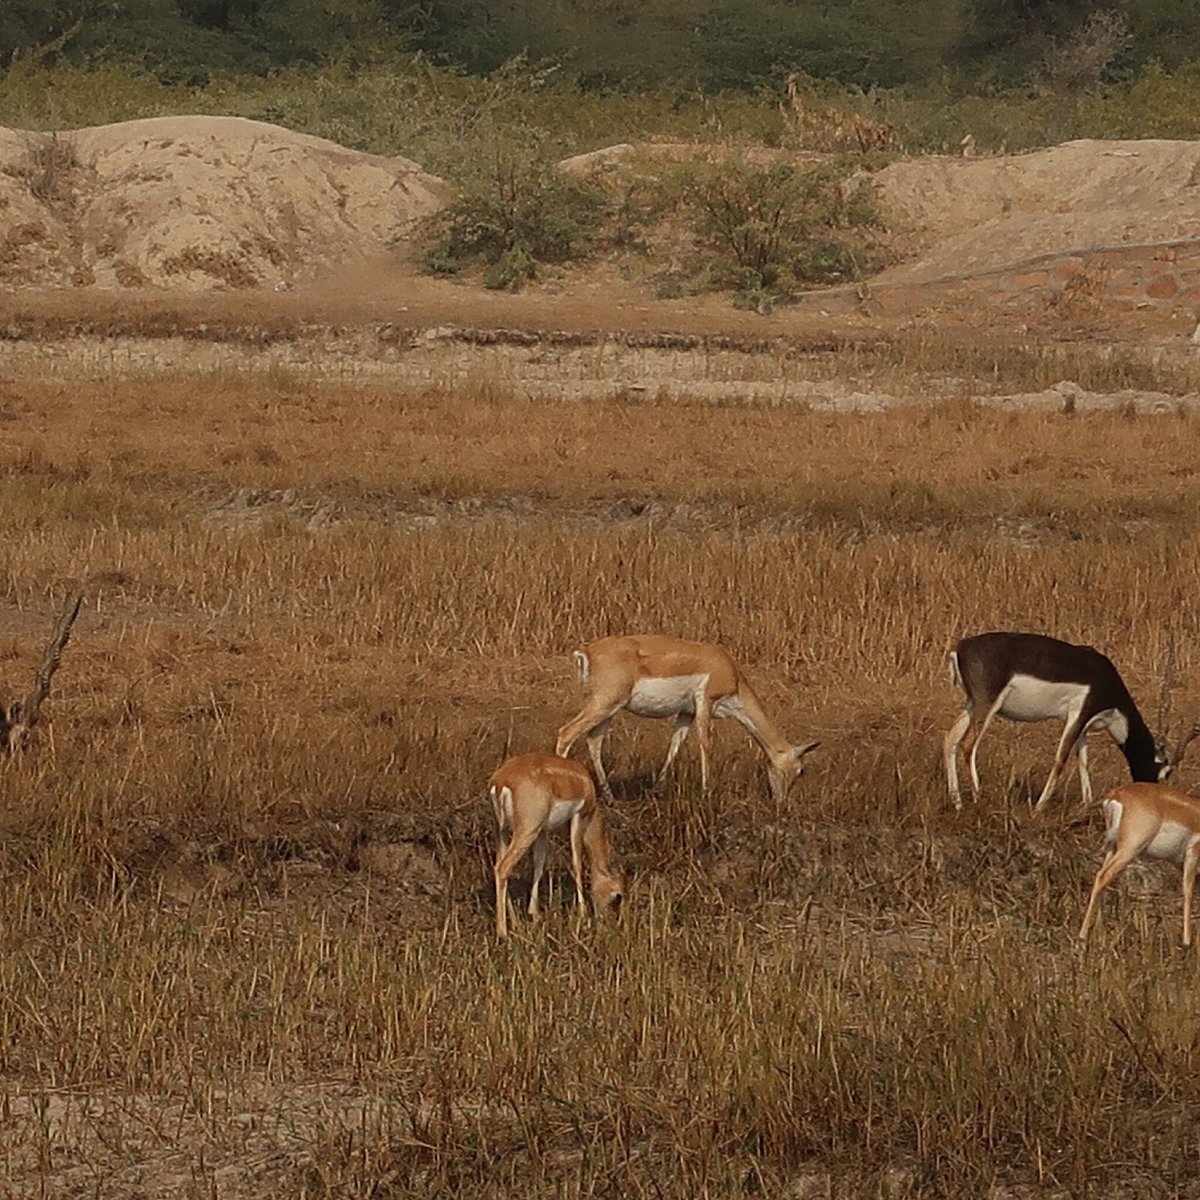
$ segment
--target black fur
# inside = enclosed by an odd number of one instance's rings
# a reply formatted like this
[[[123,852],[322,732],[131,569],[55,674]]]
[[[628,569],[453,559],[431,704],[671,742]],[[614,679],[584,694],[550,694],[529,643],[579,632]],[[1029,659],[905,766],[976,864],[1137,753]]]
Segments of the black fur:
[[[961,639],[956,648],[959,678],[971,702],[986,711],[1015,674],[1024,674],[1043,681],[1088,685],[1089,691],[1082,711],[1067,741],[1068,746],[1097,714],[1114,708],[1125,716],[1129,732],[1124,742],[1117,743],[1125,756],[1133,781],[1157,782],[1160,766],[1153,737],[1112,661],[1090,646],[1076,645],[1039,634],[1007,632],[991,632]]]

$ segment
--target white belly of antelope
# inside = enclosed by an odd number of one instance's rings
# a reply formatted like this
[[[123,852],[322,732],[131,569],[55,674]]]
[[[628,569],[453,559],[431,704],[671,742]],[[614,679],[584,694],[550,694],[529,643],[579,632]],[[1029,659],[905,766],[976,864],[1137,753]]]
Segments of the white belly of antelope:
[[[1006,719],[1021,722],[1032,722],[1056,718],[1065,721],[1082,708],[1089,689],[1085,684],[1043,681],[1031,676],[1016,674],[1011,679],[999,712]]]
[[[1147,857],[1182,864],[1187,848],[1197,835],[1193,830],[1176,822],[1164,821],[1151,841],[1141,852]],[[1117,845],[1119,838],[1119,828],[1124,806],[1117,800],[1108,797],[1103,804],[1106,822],[1106,847],[1111,849]]]
[[[1196,837],[1196,833],[1185,826],[1166,820],[1143,853],[1148,857],[1170,861],[1178,864],[1182,864],[1187,848]]]
[[[664,677],[645,677],[636,682],[626,707],[632,713],[639,716],[658,718],[684,713],[694,714],[696,697],[708,680],[707,674]]]
[[[568,823],[580,810],[583,806],[583,800],[572,800],[570,801],[557,801],[552,804],[547,822],[547,829],[557,829]]]

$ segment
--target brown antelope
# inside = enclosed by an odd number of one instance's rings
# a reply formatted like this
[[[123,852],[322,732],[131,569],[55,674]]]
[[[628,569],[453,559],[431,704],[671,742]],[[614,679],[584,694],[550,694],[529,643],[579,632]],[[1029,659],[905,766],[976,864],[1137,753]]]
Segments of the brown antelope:
[[[589,753],[604,795],[612,798],[601,755],[603,741],[616,714],[623,709],[644,717],[675,719],[674,731],[657,781],[661,784],[694,723],[697,730],[702,788],[708,790],[709,719],[733,717],[745,727],[767,758],[770,789],[775,801],[783,802],[792,784],[803,772],[805,756],[821,744],[815,740],[795,747],[787,741],[765,713],[755,693],[732,657],[719,645],[685,641],[661,635],[610,636],[593,642],[572,653],[587,694],[583,710],[558,731],[556,753],[565,756],[580,736],[585,736]]]
[[[1096,875],[1079,935],[1081,942],[1086,940],[1096,918],[1101,895],[1138,855],[1175,862],[1182,867],[1183,928],[1182,941],[1186,947],[1191,945],[1191,906],[1197,868],[1200,864],[1200,800],[1168,785],[1142,782],[1122,785],[1113,790],[1103,802],[1106,824],[1106,856]]]
[[[956,808],[961,808],[957,756],[960,748],[967,754],[971,780],[976,800],[981,792],[976,760],[979,741],[997,715],[1019,722],[1062,720],[1064,727],[1052,768],[1034,809],[1041,811],[1054,791],[1073,751],[1077,753],[1083,803],[1091,803],[1092,789],[1087,767],[1087,734],[1106,731],[1125,755],[1133,781],[1154,782],[1166,779],[1171,769],[1112,662],[1093,648],[1030,633],[992,632],[962,639],[950,657],[953,678],[966,694],[966,707],[944,738],[944,762],[949,792]]]
[[[82,595],[74,595],[67,599],[56,620],[47,643],[42,662],[30,691],[21,699],[6,706],[0,705],[0,744],[10,754],[25,749],[29,743],[32,730],[39,718],[41,706],[49,695],[51,679],[59,666],[62,652],[69,638],[71,630],[82,604]]]
[[[490,777],[488,794],[495,813],[500,838],[494,870],[497,935],[507,937],[507,882],[520,861],[533,848],[533,871],[528,913],[536,919],[539,915],[539,887],[546,861],[548,832],[569,823],[573,873],[579,905],[584,905],[582,855],[585,850],[590,864],[592,900],[597,912],[617,911],[628,887],[624,873],[614,872],[610,865],[610,846],[591,775],[582,764],[540,751],[509,758]]]

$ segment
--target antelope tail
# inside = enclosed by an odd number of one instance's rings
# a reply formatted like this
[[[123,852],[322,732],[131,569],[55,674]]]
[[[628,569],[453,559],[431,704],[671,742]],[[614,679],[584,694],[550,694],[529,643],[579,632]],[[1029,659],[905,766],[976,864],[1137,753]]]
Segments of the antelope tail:
[[[585,684],[589,681],[590,671],[590,662],[587,654],[582,650],[575,650],[571,656],[579,675],[580,682]]]
[[[1123,812],[1123,807],[1120,802],[1112,798],[1106,798],[1102,803],[1106,826],[1105,845],[1110,848],[1116,845],[1118,838],[1118,832]]]
[[[493,808],[498,826],[502,831],[511,824],[512,814],[512,792],[510,787],[493,785],[489,788],[488,796]]]

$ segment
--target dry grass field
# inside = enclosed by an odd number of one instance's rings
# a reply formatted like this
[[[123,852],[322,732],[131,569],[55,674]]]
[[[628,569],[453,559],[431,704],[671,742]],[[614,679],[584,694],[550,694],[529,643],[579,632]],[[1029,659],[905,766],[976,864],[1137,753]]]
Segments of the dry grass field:
[[[350,369],[340,378],[249,357],[222,371],[161,364],[135,373],[63,350],[24,360],[15,342],[0,360],[1,680],[17,692],[33,673],[57,598],[74,585],[88,596],[32,751],[0,769],[0,1192],[16,1197],[457,1197],[1200,1196],[1200,959],[1179,950],[1176,874],[1137,867],[1114,889],[1086,954],[1073,941],[1099,851],[1100,815],[1080,811],[1075,777],[1041,818],[1030,814],[1058,729],[997,727],[981,750],[986,797],[956,814],[943,793],[940,741],[959,706],[945,654],[961,632],[1021,626],[1104,647],[1155,725],[1170,658],[1176,727],[1200,711],[1200,417],[1184,402],[1159,416],[977,405],[970,396],[1070,378],[1113,391],[1133,381],[1180,397],[1196,390],[1196,367],[964,332],[955,339],[884,337],[863,350],[802,356],[791,369],[827,381],[885,380],[903,407],[848,416],[788,404],[698,400],[683,383],[615,398],[530,399],[517,375],[461,366],[421,387]],[[555,903],[536,927],[519,912],[508,945],[493,939],[486,777],[507,751],[544,748],[579,701],[568,652],[592,636],[657,629],[725,643],[743,663],[788,736],[823,741],[786,805],[771,804],[755,750],[732,721],[715,729],[716,787],[703,799],[692,746],[664,792],[650,787],[669,727],[625,717],[609,739],[612,841],[635,883],[619,925],[577,919],[560,846],[551,857]],[[1092,773],[1102,787],[1123,777],[1121,755],[1097,740]]]

